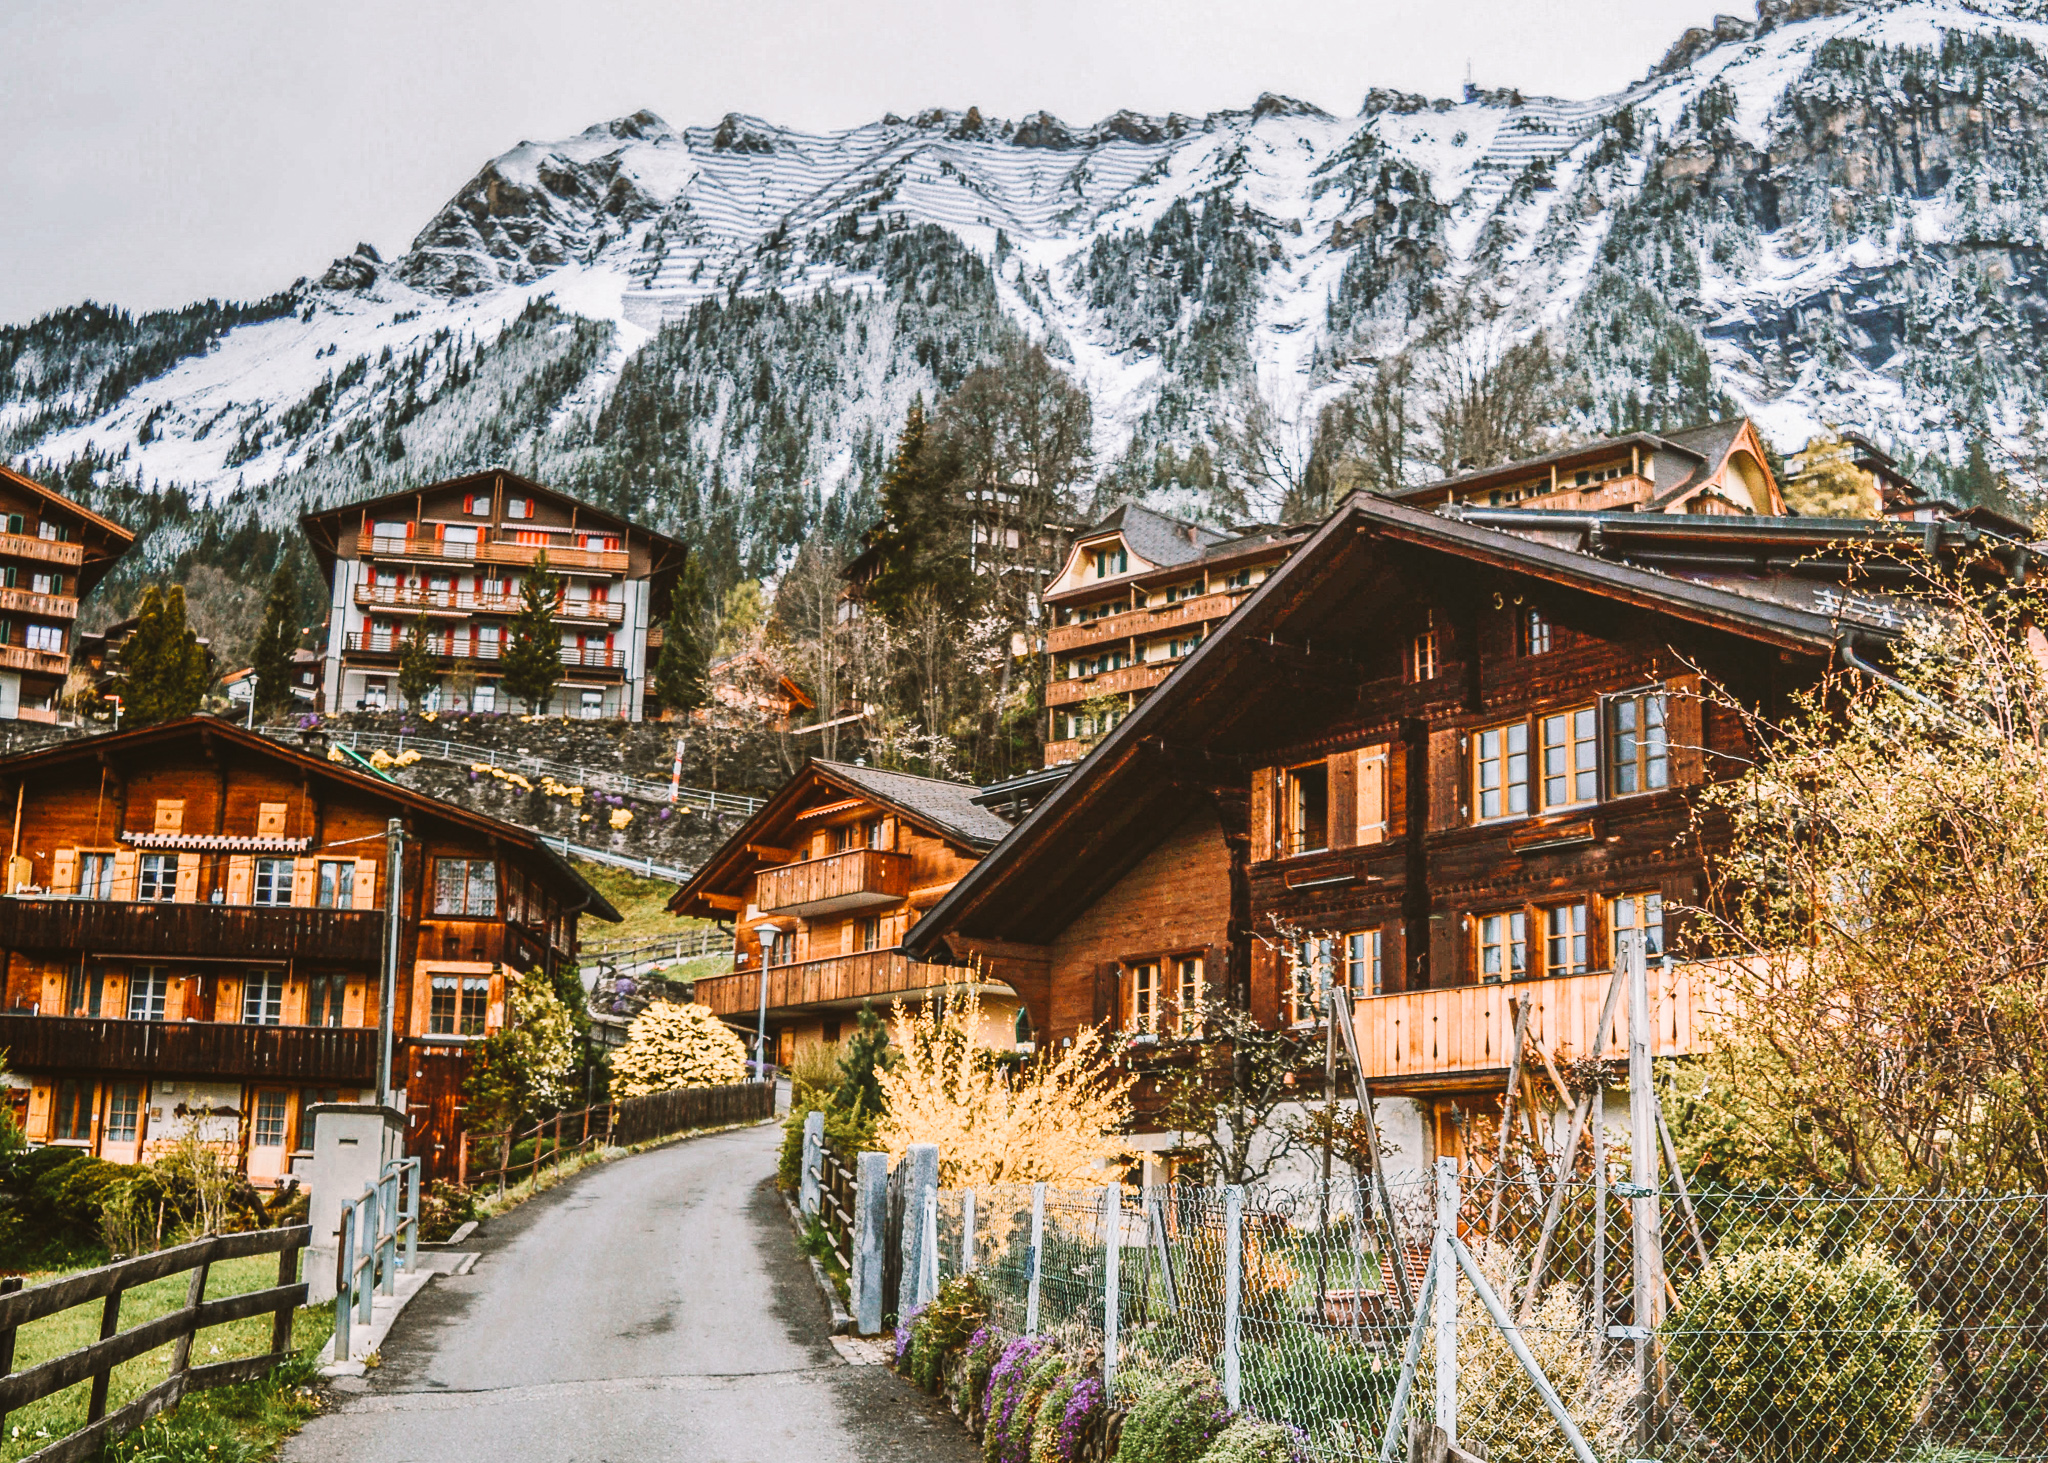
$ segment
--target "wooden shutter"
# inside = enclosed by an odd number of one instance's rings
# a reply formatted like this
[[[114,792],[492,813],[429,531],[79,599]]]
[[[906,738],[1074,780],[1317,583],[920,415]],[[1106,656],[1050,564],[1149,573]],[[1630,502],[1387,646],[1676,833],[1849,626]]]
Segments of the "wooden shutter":
[[[295,907],[310,907],[314,904],[317,894],[318,861],[308,858],[301,858],[294,861],[292,903]]]
[[[1356,752],[1355,788],[1356,842],[1360,845],[1374,845],[1387,839],[1387,748],[1380,746]]]
[[[1670,776],[1673,786],[1695,785],[1705,780],[1703,710],[1700,676],[1688,675],[1667,681],[1666,714],[1666,732],[1670,761]]]
[[[53,893],[77,893],[78,865],[78,851],[74,848],[60,848],[54,852],[50,887]]]
[[[34,1141],[48,1142],[52,1136],[52,1122],[54,1086],[48,1082],[39,1082],[32,1086],[29,1099],[25,1137]]]
[[[182,822],[186,805],[184,799],[158,799],[155,804],[154,832],[176,834],[182,832]]]
[[[358,857],[355,861],[352,907],[356,909],[370,909],[376,907],[376,889],[379,860],[369,857]]]
[[[365,1008],[368,987],[362,980],[350,980],[345,983],[343,997],[342,1024],[350,1026],[359,1026],[367,1024]]]
[[[1263,768],[1255,771],[1251,778],[1249,824],[1252,862],[1262,862],[1275,858],[1275,769]]]
[[[178,855],[174,896],[174,901],[180,903],[195,903],[198,899],[198,887],[200,874],[201,854],[189,852]]]
[[[1433,832],[1460,827],[1464,821],[1461,804],[1463,792],[1463,758],[1460,733],[1453,729],[1441,729],[1428,733],[1427,830]]]
[[[1408,831],[1408,785],[1409,751],[1406,742],[1396,742],[1389,745],[1386,774],[1385,808],[1388,839],[1406,838]]]
[[[134,901],[137,895],[138,853],[132,849],[123,849],[116,852],[112,888],[112,898],[116,901]]]
[[[218,981],[213,1020],[219,1022],[239,1023],[242,1019],[242,979],[238,977],[223,977]]]
[[[1465,940],[1462,916],[1432,913],[1429,923],[1429,984],[1432,989],[1464,984],[1463,957]]]
[[[42,982],[41,1009],[44,1014],[57,1015],[70,1015],[65,1005],[65,983],[63,974],[60,969],[50,968],[44,971]]]
[[[1117,1013],[1117,990],[1121,969],[1117,962],[1107,961],[1096,964],[1091,1023],[1101,1028],[1106,1022],[1113,1030]]]
[[[250,902],[253,872],[253,857],[248,855],[230,855],[228,862],[228,873],[225,899],[228,904],[246,904]]]
[[[1349,847],[1358,841],[1355,821],[1346,812],[1355,806],[1358,761],[1356,752],[1343,752],[1327,757],[1326,842],[1331,849]]]
[[[259,812],[257,832],[259,836],[284,836],[286,829],[288,805],[282,802],[264,802],[259,804]]]

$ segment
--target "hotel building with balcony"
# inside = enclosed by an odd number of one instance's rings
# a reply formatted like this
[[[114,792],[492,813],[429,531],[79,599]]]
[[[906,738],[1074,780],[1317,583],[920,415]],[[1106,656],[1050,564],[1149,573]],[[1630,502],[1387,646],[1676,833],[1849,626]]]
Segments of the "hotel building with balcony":
[[[75,647],[75,623],[81,597],[99,582],[134,542],[134,533],[21,474],[0,465],[0,718],[54,723]]]
[[[398,708],[397,670],[412,624],[425,618],[428,650],[443,673],[427,709],[505,712],[517,709],[500,686],[501,665],[525,580],[542,554],[562,589],[555,613],[564,672],[547,712],[581,717],[642,719],[668,595],[688,551],[680,543],[500,468],[306,515],[301,520],[331,590],[319,703],[326,712]]]

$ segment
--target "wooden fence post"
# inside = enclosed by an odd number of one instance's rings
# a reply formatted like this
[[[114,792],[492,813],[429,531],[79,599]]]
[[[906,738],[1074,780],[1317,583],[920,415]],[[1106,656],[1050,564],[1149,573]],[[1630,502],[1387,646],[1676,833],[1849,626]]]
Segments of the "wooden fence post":
[[[210,1256],[203,1259],[194,1267],[186,1301],[186,1309],[195,1310],[203,1300],[210,1270]],[[195,1333],[188,1331],[179,1338],[174,1350],[170,1371],[173,1375],[185,1372],[189,1367],[190,1352]],[[281,1278],[280,1284],[289,1283]]]
[[[0,1331],[0,1378],[12,1373],[17,1328],[11,1326]],[[16,1275],[0,1279],[0,1297],[20,1290],[23,1285],[23,1277]],[[4,1425],[6,1412],[0,1410],[0,1425]]]
[[[87,1418],[88,1424],[100,1421],[105,1415],[112,1365],[108,1364],[94,1373]],[[122,1291],[117,1288],[106,1297],[104,1304],[100,1340],[105,1341],[117,1334]]]

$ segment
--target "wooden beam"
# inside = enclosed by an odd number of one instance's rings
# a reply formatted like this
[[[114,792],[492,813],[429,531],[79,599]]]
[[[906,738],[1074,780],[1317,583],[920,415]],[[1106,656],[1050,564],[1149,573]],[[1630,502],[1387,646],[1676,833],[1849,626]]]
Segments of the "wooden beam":
[[[778,861],[786,863],[800,861],[798,851],[764,844],[750,843],[745,846],[746,851],[765,860]]]
[[[737,913],[745,910],[746,902],[742,897],[716,894],[705,892],[694,897],[696,901],[712,908]]]

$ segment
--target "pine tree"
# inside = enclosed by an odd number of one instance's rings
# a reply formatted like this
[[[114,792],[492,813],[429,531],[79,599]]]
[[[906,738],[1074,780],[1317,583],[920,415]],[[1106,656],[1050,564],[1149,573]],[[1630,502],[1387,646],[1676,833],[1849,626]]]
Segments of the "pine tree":
[[[524,702],[530,714],[544,711],[562,674],[561,642],[554,615],[560,583],[549,571],[545,551],[538,554],[521,588],[522,606],[510,628],[510,640],[504,659],[503,686],[507,694]]]
[[[921,400],[913,400],[893,462],[880,490],[883,522],[871,541],[879,566],[866,591],[869,603],[886,618],[896,622],[927,590],[948,613],[959,615],[974,591],[956,501],[949,444],[930,430]]]
[[[430,650],[426,617],[422,614],[414,619],[402,642],[398,678],[399,690],[408,708],[415,711],[425,710],[428,698],[438,684],[438,673]]]
[[[211,680],[207,654],[187,622],[184,589],[174,584],[166,594],[153,584],[145,589],[134,631],[122,649],[121,658],[126,677],[124,726],[145,726],[197,713]]]
[[[656,667],[656,691],[665,707],[678,712],[706,705],[710,697],[707,681],[710,660],[707,640],[708,590],[699,558],[692,556],[687,562],[673,590],[670,612],[664,626],[663,643]]]
[[[288,566],[281,561],[274,574],[266,600],[264,618],[252,654],[252,668],[256,676],[255,699],[257,714],[267,718],[279,715],[290,709],[297,633],[294,623],[296,616],[297,588]]]

